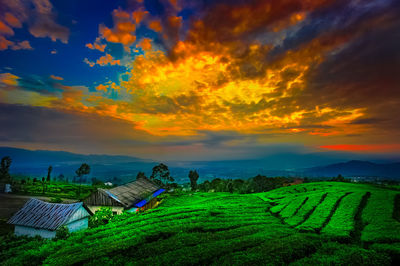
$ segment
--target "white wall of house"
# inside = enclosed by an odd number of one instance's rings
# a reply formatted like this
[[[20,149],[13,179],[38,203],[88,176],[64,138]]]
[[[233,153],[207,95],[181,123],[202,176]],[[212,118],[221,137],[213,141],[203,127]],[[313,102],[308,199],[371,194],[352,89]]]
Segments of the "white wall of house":
[[[88,217],[82,219],[74,221],[65,225],[68,228],[69,232],[73,232],[81,230],[88,228]]]
[[[134,207],[128,210],[126,211],[129,212],[134,213],[139,209],[136,207]]]
[[[94,213],[102,207],[111,207],[112,212],[117,214],[121,214],[122,213],[124,209],[123,207],[111,206],[95,206],[87,205],[87,206],[92,213]]]
[[[33,237],[37,235],[38,235],[44,238],[51,238],[55,237],[56,232],[44,229],[39,229],[31,227],[16,225],[15,226],[15,235],[19,236],[23,235]]]

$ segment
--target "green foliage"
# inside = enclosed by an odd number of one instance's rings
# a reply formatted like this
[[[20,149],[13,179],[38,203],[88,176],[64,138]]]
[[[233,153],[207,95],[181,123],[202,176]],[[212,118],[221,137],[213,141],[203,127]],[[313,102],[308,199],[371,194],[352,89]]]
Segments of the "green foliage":
[[[314,208],[317,206],[322,199],[325,194],[319,193],[307,193],[308,198],[306,202],[302,205],[296,214],[292,216],[285,219],[285,222],[289,224],[291,226],[295,226],[303,222],[305,219],[307,215],[312,213]],[[282,205],[276,205],[278,206],[276,207],[280,206]]]
[[[350,182],[350,181],[349,179],[345,179],[340,173],[338,176],[332,179],[331,180],[331,181],[340,182]]]
[[[370,249],[374,250],[379,253],[381,254],[385,254],[390,257],[392,258],[392,265],[399,265],[400,263],[400,242],[396,242],[398,243],[389,243],[391,244],[385,243],[375,243],[370,246]]]
[[[362,219],[366,224],[361,237],[362,240],[368,242],[396,241],[400,241],[400,223],[393,218],[394,201],[397,193],[395,191],[385,190],[378,190],[373,191],[364,210],[362,215]]]
[[[46,189],[43,195],[43,185],[41,181],[32,182],[26,182],[22,185],[22,180],[15,180],[13,184],[13,188],[21,188],[17,190],[13,189],[13,193],[24,195],[40,196],[44,196],[56,198],[58,197],[60,198],[77,199],[84,198],[90,195],[97,187],[85,185],[81,185],[81,192],[79,197],[78,195],[79,185],[77,184],[62,182],[56,182],[46,183]]]
[[[218,192],[225,192],[245,194],[250,193],[259,192],[263,192],[267,191],[284,186],[284,184],[291,182],[291,179],[280,177],[269,178],[261,175],[257,175],[257,176],[246,180],[236,179],[235,180],[229,179],[224,179],[216,178],[210,182],[209,180],[205,181],[197,186],[200,191],[207,192],[211,191]]]
[[[91,180],[92,184],[92,186],[95,186],[100,187],[104,186],[104,182],[103,181],[96,178],[92,178]]]
[[[48,168],[48,172],[46,180],[48,182],[52,181],[51,180],[51,173],[53,169],[54,168],[50,165]]]
[[[174,182],[174,178],[171,176],[167,165],[161,163],[158,165],[154,166],[152,170],[152,174],[150,177],[151,180],[158,181],[159,184],[166,184],[169,182]]]
[[[13,225],[11,225],[7,223],[7,219],[0,219],[0,236],[2,236],[12,233],[14,228]]]
[[[52,197],[50,200],[51,203],[62,203],[62,199],[59,197]]]
[[[310,256],[299,260],[292,264],[293,265],[303,266],[304,265],[341,265],[345,266],[350,265],[368,265],[372,266],[377,265],[391,265],[391,260],[389,256],[385,254],[379,253],[374,250],[368,250],[357,246],[340,244],[333,242],[329,242],[324,244],[315,253]]]
[[[192,171],[191,169],[188,176],[189,177],[192,191],[195,191],[197,188],[197,180],[199,179],[199,175],[196,170]]]
[[[113,216],[112,209],[109,207],[101,207],[100,209],[95,212],[95,214],[90,217],[89,222],[89,226],[90,228],[94,228],[99,226],[107,224],[111,219]]]
[[[80,197],[81,193],[81,189],[82,177],[90,173],[90,166],[88,164],[84,163],[83,163],[75,172],[79,180],[79,188],[76,195],[78,198],[82,198]]]
[[[385,237],[385,231],[365,248],[361,245],[339,243],[332,241],[343,229],[351,239],[349,231],[355,230],[355,220],[369,218],[366,214],[374,194],[378,200],[383,196],[379,194],[392,195],[387,203],[391,208],[378,208],[380,216],[359,228],[363,234],[369,224],[382,223],[388,227],[389,217],[394,224],[398,223],[393,217],[394,196],[399,192],[379,188],[372,186],[333,182],[320,182],[291,186],[255,194],[208,193],[198,192],[169,194],[156,209],[140,213],[127,213],[111,218],[111,210],[96,213],[99,222],[105,215],[109,222],[102,225],[71,234],[66,240],[49,241],[41,240],[26,241],[15,238],[5,241],[0,237],[0,260],[6,265],[34,264],[57,265],[96,265],[100,264],[115,265],[264,265],[389,265],[391,258],[394,262],[400,251],[399,243]],[[320,234],[299,232],[296,226],[306,224],[314,231],[316,227],[322,229]],[[365,197],[368,191],[372,195],[369,199]],[[217,180],[215,185],[226,184]],[[399,232],[392,231],[393,236]]]
[[[143,178],[147,178],[144,172],[138,172],[137,177],[136,175],[136,180]]]
[[[84,163],[76,170],[75,174],[76,172],[76,174],[79,178],[90,173],[90,166],[88,164]]]
[[[9,182],[11,179],[11,177],[9,173],[9,169],[11,165],[12,161],[11,157],[7,156],[6,156],[1,159],[0,172],[0,180],[5,182]]]
[[[311,230],[309,231],[317,230],[321,229],[324,223],[328,218],[331,212],[335,205],[340,199],[344,195],[343,191],[338,193],[328,193],[327,197],[320,203],[306,221],[296,227],[297,228],[301,230]]]
[[[70,234],[68,228],[69,227],[63,226],[61,227],[56,230],[56,234],[54,240],[64,240],[68,238]]]
[[[331,218],[327,226],[323,228],[322,233],[323,233],[340,238],[350,237],[350,233],[354,230],[355,220],[355,216],[359,206],[360,205],[356,203],[360,203],[362,198],[366,194],[363,192],[356,192],[344,197],[337,209]]]
[[[331,182],[317,182],[276,189],[270,192],[258,194],[260,198],[275,205],[270,210],[270,212],[282,218],[285,223],[302,231],[319,232],[342,241],[344,240],[354,242],[361,240],[365,242],[388,242],[400,241],[400,224],[396,219],[396,196],[398,192],[394,190],[390,190],[371,185]],[[362,202],[366,194],[371,195],[366,202]],[[309,198],[307,201],[303,201],[305,196]],[[360,217],[355,217],[358,212]],[[303,203],[301,207],[297,207]]]
[[[395,197],[394,201],[393,216],[394,219],[400,222],[400,194],[397,194]]]

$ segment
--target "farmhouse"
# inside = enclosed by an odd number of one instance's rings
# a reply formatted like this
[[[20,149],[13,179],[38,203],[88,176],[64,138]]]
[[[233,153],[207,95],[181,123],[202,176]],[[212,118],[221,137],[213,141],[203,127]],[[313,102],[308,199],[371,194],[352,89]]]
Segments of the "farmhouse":
[[[123,210],[127,210],[130,212],[134,212],[140,210],[144,210],[152,208],[158,204],[157,196],[166,191],[155,184],[146,178],[140,178],[135,181],[110,189],[99,189],[93,193],[86,199],[84,201],[85,206],[94,214],[100,207],[111,207],[114,214],[120,214]]]
[[[15,225],[15,234],[20,235],[33,236],[38,235],[44,238],[55,238],[56,230],[65,225],[71,233],[88,227],[88,220],[89,214],[83,206],[82,202],[70,204],[61,204],[49,203],[33,198],[31,198],[7,223]]]

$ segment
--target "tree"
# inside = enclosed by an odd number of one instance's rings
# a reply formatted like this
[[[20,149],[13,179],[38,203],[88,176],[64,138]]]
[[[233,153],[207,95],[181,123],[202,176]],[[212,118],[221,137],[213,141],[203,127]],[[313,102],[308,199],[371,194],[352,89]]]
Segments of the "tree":
[[[212,189],[216,192],[223,192],[225,187],[225,184],[223,180],[219,178],[216,178],[212,180],[210,184],[211,189]]]
[[[101,207],[100,209],[96,211],[94,215],[90,217],[89,222],[89,227],[92,228],[107,224],[109,221],[113,216],[112,209],[109,207]]]
[[[53,169],[51,165],[48,167],[47,180],[47,182],[50,182],[51,180],[51,173]]]
[[[137,177],[136,175],[136,180],[143,178],[148,178],[146,177],[144,172],[138,172]]]
[[[345,182],[345,179],[344,178],[340,173],[337,177],[332,179],[332,181],[343,182]]]
[[[192,171],[191,169],[188,176],[190,180],[192,192],[193,190],[194,192],[197,188],[197,180],[199,179],[199,175],[196,170]]]
[[[169,167],[162,163],[160,163],[160,164],[153,167],[152,176],[151,174],[150,179],[155,181],[158,183],[163,184],[167,184],[167,182],[174,182],[174,178],[170,176],[170,173],[168,168]]]
[[[211,187],[211,185],[209,181],[207,180],[202,183],[198,185],[199,189],[202,191],[209,192],[209,191]]]
[[[92,186],[103,186],[104,184],[104,182],[94,177],[92,179],[91,177]]]
[[[84,163],[83,163],[75,172],[77,176],[79,179],[79,185],[78,196],[80,196],[81,190],[82,177],[90,173],[90,166],[88,164]]]
[[[42,194],[45,194],[46,188],[46,181],[45,177],[42,177],[41,183],[42,185]]]
[[[6,156],[1,159],[0,176],[0,180],[6,181],[7,182],[11,180],[11,175],[10,177],[9,171],[12,161],[11,157],[7,156]]]
[[[233,193],[234,189],[232,180],[230,180],[229,182],[228,180],[227,189],[229,193]]]

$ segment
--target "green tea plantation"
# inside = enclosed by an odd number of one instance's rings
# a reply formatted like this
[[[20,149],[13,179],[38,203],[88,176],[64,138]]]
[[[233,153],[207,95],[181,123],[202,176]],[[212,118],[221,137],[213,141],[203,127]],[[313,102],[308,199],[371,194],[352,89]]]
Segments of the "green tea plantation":
[[[263,193],[253,194],[209,193],[189,193],[177,195],[170,195],[155,209],[143,213],[115,216],[107,225],[75,233],[65,240],[50,240],[19,238],[6,235],[0,239],[0,262],[4,265],[153,265],[351,265],[393,265],[400,262],[400,191],[384,189],[369,185],[334,182],[318,182],[285,187]]]

